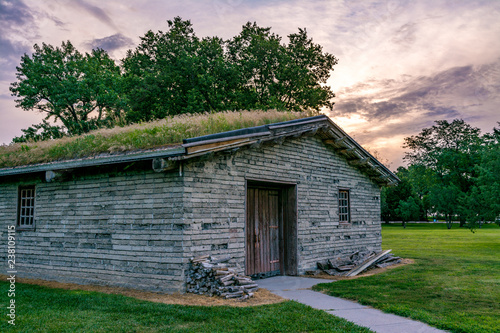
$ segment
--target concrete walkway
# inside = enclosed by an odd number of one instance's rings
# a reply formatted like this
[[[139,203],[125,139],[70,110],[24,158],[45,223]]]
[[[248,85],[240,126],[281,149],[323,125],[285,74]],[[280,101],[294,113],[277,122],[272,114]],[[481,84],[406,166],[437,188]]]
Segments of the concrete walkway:
[[[319,283],[329,282],[329,280],[288,276],[278,276],[257,281],[259,287],[267,289],[273,293],[282,297],[296,301],[314,308],[323,310],[333,315],[343,318],[360,326],[367,327],[372,330],[379,333],[434,333],[445,332],[420,322],[395,315],[385,313],[379,310],[364,306],[352,301],[330,296],[310,290],[312,286]]]

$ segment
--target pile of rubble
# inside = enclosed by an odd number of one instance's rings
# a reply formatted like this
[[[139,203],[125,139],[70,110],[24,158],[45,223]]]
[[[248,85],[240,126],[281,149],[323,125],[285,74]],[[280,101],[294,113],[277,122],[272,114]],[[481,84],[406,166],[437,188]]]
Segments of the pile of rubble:
[[[253,296],[255,291],[258,290],[258,286],[250,277],[238,275],[235,270],[230,267],[225,263],[232,258],[229,256],[217,259],[207,255],[195,258],[191,258],[189,268],[187,274],[187,293],[203,294],[211,296],[220,296],[226,298],[236,298],[240,300],[244,300]]]
[[[326,262],[317,262],[318,269],[330,275],[351,277],[375,268],[381,268],[396,264],[403,260],[399,257],[395,257],[390,251],[392,250],[388,250],[377,253],[372,251],[366,251],[362,252],[358,251],[354,253],[327,260]],[[311,272],[309,273],[313,274],[316,272]]]

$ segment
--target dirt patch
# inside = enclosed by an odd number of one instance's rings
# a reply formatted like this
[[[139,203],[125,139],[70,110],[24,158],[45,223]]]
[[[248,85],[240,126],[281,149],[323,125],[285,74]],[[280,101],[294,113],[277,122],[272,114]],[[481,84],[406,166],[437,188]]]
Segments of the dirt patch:
[[[317,278],[336,281],[341,280],[348,280],[360,278],[382,273],[390,269],[414,263],[414,259],[403,259],[400,263],[386,267],[382,268],[378,268],[372,269],[364,273],[351,277],[339,276],[335,276],[329,275],[325,272],[321,272],[316,275],[303,275],[306,277]]]
[[[273,294],[266,289],[260,289],[254,293],[254,297],[243,301],[232,299],[224,299],[220,297],[211,297],[206,295],[186,294],[177,293],[169,294],[150,292],[118,287],[91,285],[82,285],[71,283],[66,283],[36,279],[20,278],[16,276],[16,282],[68,290],[77,290],[101,292],[108,294],[114,294],[127,296],[142,300],[166,304],[172,304],[196,306],[222,306],[241,307],[254,306],[279,303],[286,300],[279,296]],[[383,268],[377,268],[353,277],[331,276],[323,272],[315,276],[309,275],[303,277],[318,278],[328,280],[349,280],[378,274],[394,268],[409,264],[413,264],[415,260],[409,259],[402,259],[401,263]],[[7,275],[0,275],[1,280],[6,280]]]
[[[82,285],[71,283],[66,283],[36,279],[20,278],[16,277],[16,282],[68,290],[77,290],[101,292],[108,294],[113,294],[122,295],[148,301],[167,304],[172,304],[196,306],[222,306],[243,307],[279,303],[285,300],[281,297],[273,294],[266,289],[260,289],[254,293],[253,297],[247,300],[243,301],[232,299],[224,299],[220,297],[212,297],[204,295],[173,293],[175,294],[167,294],[143,291],[118,287],[91,285]],[[4,275],[0,275],[3,280],[8,277]]]

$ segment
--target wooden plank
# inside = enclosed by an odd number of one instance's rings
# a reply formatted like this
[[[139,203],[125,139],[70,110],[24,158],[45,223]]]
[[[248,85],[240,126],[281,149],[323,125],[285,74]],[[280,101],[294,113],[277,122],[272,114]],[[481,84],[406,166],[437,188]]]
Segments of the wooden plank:
[[[381,258],[390,252],[391,252],[391,248],[376,255],[376,256],[366,260],[358,266],[349,271],[345,276],[356,276],[374,263]]]
[[[260,189],[255,189],[255,220],[254,224],[255,236],[255,267],[254,274],[260,272],[261,268],[261,259],[262,253],[261,255],[262,250],[261,246],[262,244],[261,226],[260,226],[262,218],[261,205],[262,203],[260,199],[261,193]]]
[[[283,212],[284,202],[284,197],[286,193],[286,189],[281,189],[278,204],[278,253],[280,260],[279,266],[280,274],[285,274],[285,266],[286,258],[285,254],[284,237],[284,216]]]
[[[253,233],[253,274],[257,273],[258,272],[258,268],[257,264],[259,251],[260,251],[260,247],[258,245],[259,241],[258,236],[258,209],[259,205],[258,196],[258,191],[256,188],[254,191],[253,214],[252,235]]]
[[[270,237],[270,270],[275,271],[280,269],[279,240],[279,191],[269,191],[270,209],[269,233]]]
[[[251,186],[247,189],[247,231],[247,251],[246,256],[247,264],[246,275],[252,275],[261,273],[274,275],[279,274],[284,274],[288,264],[285,260],[287,252],[292,252],[292,272],[296,276],[296,256],[297,252],[296,227],[296,209],[295,186],[291,186],[292,205],[290,214],[284,210],[284,202],[288,200],[287,197],[289,192],[287,188],[281,188],[265,184],[261,185]],[[293,220],[291,224],[292,233],[290,236],[288,230],[284,230],[285,225],[284,219],[287,214],[291,216]],[[290,237],[290,250],[285,245],[285,240]],[[253,233],[249,232],[253,229]],[[253,248],[250,244],[254,244]]]
[[[251,188],[247,188],[247,211],[246,218],[247,216],[246,235],[247,244],[246,253],[246,269],[245,271],[247,275],[254,274],[255,266],[255,257],[254,259],[255,247],[254,227],[255,217],[255,189]]]
[[[229,147],[238,144],[244,143],[248,143],[250,141],[247,137],[242,139],[237,139],[211,143],[192,146],[186,148],[187,153],[190,154],[207,150],[211,150],[215,148]]]
[[[262,220],[260,221],[261,229],[262,240],[261,244],[262,248],[261,257],[261,272],[265,273],[270,271],[269,254],[269,220],[270,216],[269,203],[269,190],[262,190],[258,191],[261,193],[261,203],[262,205],[260,211],[262,214]]]
[[[284,237],[286,260],[285,266],[287,275],[297,275],[297,209],[296,186],[287,188],[284,192],[285,192],[286,201],[284,209],[284,220],[285,224],[284,229]]]
[[[245,248],[245,274],[249,274],[251,270],[250,266],[251,264],[250,255],[251,257],[251,233],[249,232],[251,223],[251,215],[250,211],[251,201],[251,189],[247,189],[246,198],[246,212],[245,219],[246,217],[245,234],[245,243],[246,241]]]

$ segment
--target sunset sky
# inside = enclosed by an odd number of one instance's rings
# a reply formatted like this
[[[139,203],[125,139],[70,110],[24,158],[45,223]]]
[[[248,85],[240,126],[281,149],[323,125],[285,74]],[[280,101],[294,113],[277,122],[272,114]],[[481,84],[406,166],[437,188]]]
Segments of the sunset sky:
[[[328,83],[336,94],[334,109],[324,111],[334,121],[361,144],[390,161],[392,170],[401,165],[404,152],[402,145],[405,137],[419,133],[422,128],[431,126],[435,120],[460,118],[488,133],[500,120],[500,1],[443,1],[435,0],[413,1],[309,1],[237,0],[183,1],[161,0],[144,1],[132,0],[0,0],[0,144],[9,144],[13,137],[21,135],[21,129],[40,122],[43,116],[35,111],[24,111],[15,108],[14,98],[10,95],[9,84],[15,81],[16,67],[24,53],[32,53],[33,44],[43,42],[57,46],[68,39],[83,53],[97,47],[105,48],[117,62],[124,57],[126,50],[135,47],[147,31],[168,30],[166,20],[179,16],[192,21],[197,37],[217,36],[227,39],[237,35],[247,20],[270,28],[287,42],[286,35],[307,27],[308,34],[328,52],[340,59]]]

